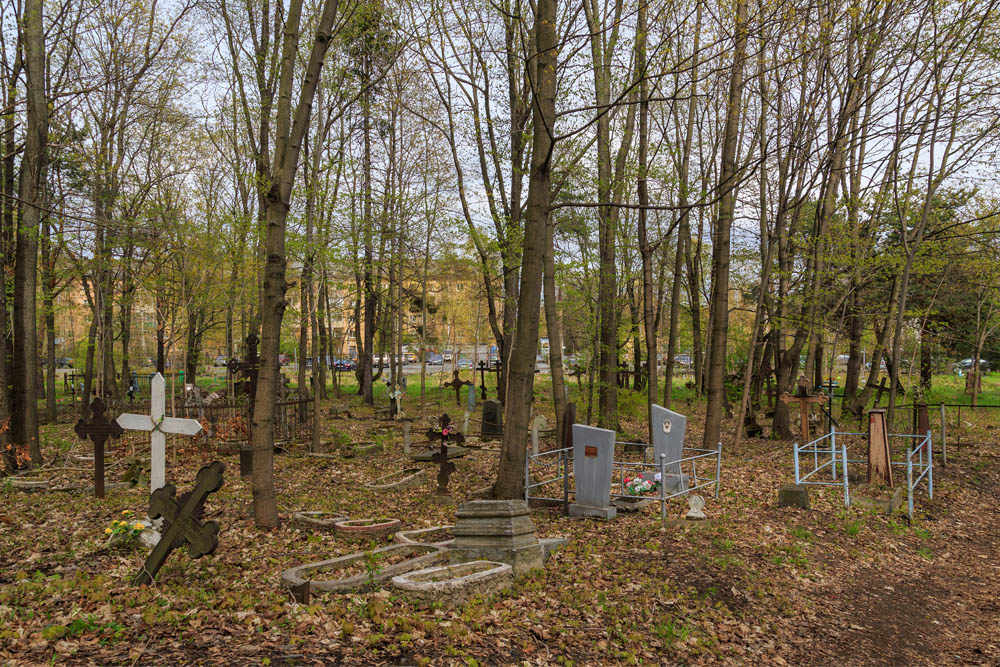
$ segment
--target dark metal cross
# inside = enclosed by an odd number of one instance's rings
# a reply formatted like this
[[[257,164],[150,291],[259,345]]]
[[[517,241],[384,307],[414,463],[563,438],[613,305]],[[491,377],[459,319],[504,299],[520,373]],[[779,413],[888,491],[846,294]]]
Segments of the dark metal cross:
[[[105,464],[105,444],[108,437],[117,438],[122,435],[124,429],[115,421],[109,421],[104,414],[107,408],[102,399],[97,396],[91,404],[92,423],[88,424],[81,418],[74,427],[74,432],[82,439],[91,439],[95,446],[94,491],[97,498],[105,498],[104,468]]]
[[[473,383],[469,381],[460,379],[458,370],[453,370],[453,380],[449,382],[444,383],[444,387],[453,387],[456,395],[456,402],[459,407],[461,407],[460,391],[463,386],[470,385],[470,387]]]
[[[448,460],[448,443],[464,444],[464,435],[451,427],[449,415],[444,414],[439,418],[440,429],[428,429],[427,438],[432,441],[440,440],[440,450],[431,457],[431,461],[441,466],[437,475],[438,487],[436,493],[440,495],[448,495],[448,485],[450,476],[456,469],[455,464]]]
[[[500,370],[500,362],[498,359],[488,366],[484,361],[480,360],[477,367],[480,373],[481,379],[480,390],[481,388],[481,397],[483,401],[487,400],[487,395],[485,381],[485,373],[487,372],[496,373],[499,378]],[[500,400],[499,391],[499,386],[497,389],[497,399]]]
[[[199,517],[203,510],[204,502],[208,495],[218,490],[223,484],[224,465],[218,460],[198,470],[196,484],[192,491],[175,500],[176,487],[171,483],[154,491],[150,497],[149,517],[153,519],[163,517],[167,526],[159,541],[133,580],[133,585],[150,584],[173,549],[187,544],[190,558],[197,558],[214,553],[218,545],[219,524],[215,521],[201,522]]]

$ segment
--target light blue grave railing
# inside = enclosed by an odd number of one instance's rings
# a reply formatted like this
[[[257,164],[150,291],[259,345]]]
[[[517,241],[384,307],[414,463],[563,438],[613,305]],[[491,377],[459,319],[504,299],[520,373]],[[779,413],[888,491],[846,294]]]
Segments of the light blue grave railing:
[[[836,440],[838,436],[857,436],[866,437],[868,433],[838,432],[832,428],[830,432],[803,445],[793,444],[793,458],[795,483],[801,485],[829,486],[842,488],[845,507],[850,505],[849,477],[847,471],[847,464],[868,464],[866,460],[848,458],[846,445],[842,445],[838,448]],[[906,469],[908,517],[913,518],[913,500],[915,491],[922,480],[927,477],[928,498],[933,498],[933,473],[932,434],[930,430],[925,435],[901,434],[888,434],[888,438],[900,438],[910,440],[919,440],[919,443],[909,449],[904,461],[890,461],[890,465]],[[829,466],[831,481],[820,481],[820,474]],[[803,474],[804,462],[808,463],[810,453],[812,457],[812,468]],[[838,465],[840,472],[838,481]]]
[[[832,427],[829,432],[803,445],[794,442],[794,464],[795,484],[800,485],[808,485],[842,487],[845,507],[850,505],[849,483],[846,466],[848,461],[846,445],[841,445],[839,451],[836,440],[837,435],[846,436],[861,436],[866,434],[860,433],[838,432]],[[812,453],[813,466],[809,471],[802,475],[802,459],[804,454],[806,462]],[[829,466],[831,481],[820,481],[819,473]],[[841,467],[840,481],[838,481],[838,453]]]
[[[660,474],[659,496],[661,520],[665,520],[667,501],[705,487],[714,486],[714,497],[718,499],[721,482],[721,463],[722,445],[721,440],[715,450],[683,446],[681,458],[667,462],[665,454],[660,454],[660,462],[643,462],[613,461],[611,465],[620,467],[619,483],[620,497],[628,497],[625,491],[625,471],[630,468],[636,470],[638,475],[646,471],[654,471]],[[690,478],[691,483],[681,490],[670,494],[666,493],[667,470],[679,470],[682,477],[685,472],[683,464],[690,464],[691,473]],[[714,477],[703,475],[699,477],[697,469],[698,462],[704,459],[709,460],[714,458]],[[640,445],[651,448],[647,443],[616,443],[616,445]],[[691,456],[682,456],[686,452],[694,452]]]
[[[569,479],[572,475],[569,465],[571,458],[571,448],[562,448],[533,454],[529,452],[526,457],[525,466],[525,501],[535,500],[539,501],[556,502],[566,504],[570,493],[569,484]],[[563,498],[548,497],[543,495],[532,495],[532,489],[540,488],[559,481],[563,483]],[[541,468],[546,472],[554,467],[554,477],[543,481],[532,483],[531,476],[532,462],[535,462],[536,468]]]

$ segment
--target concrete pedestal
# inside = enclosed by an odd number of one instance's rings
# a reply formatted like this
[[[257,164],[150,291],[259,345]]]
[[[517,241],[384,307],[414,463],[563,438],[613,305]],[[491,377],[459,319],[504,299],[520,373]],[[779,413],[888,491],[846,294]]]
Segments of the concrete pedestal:
[[[527,503],[523,500],[472,500],[459,506],[453,531],[455,538],[448,554],[452,563],[486,560],[506,563],[512,566],[515,576],[543,566],[543,548],[535,534],[535,527],[529,515]]]

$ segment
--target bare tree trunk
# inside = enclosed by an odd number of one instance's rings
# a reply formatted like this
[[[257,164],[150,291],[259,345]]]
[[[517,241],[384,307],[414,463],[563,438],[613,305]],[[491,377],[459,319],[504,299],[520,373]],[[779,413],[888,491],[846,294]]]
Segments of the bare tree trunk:
[[[563,442],[563,418],[567,403],[566,387],[563,370],[562,343],[562,334],[558,316],[558,305],[555,280],[554,237],[555,222],[550,214],[546,230],[543,283],[545,316],[549,342],[549,359],[555,415],[557,442]]]
[[[556,68],[556,0],[537,0],[535,7],[535,43],[533,64],[528,73],[534,75],[533,100],[533,127],[531,167],[524,219],[525,229],[521,268],[521,285],[518,300],[517,326],[510,358],[505,414],[506,418],[498,475],[492,494],[498,498],[519,499],[524,497],[524,469],[529,418],[533,393],[535,351],[537,346],[543,262],[550,195],[550,161],[552,156],[555,116]]]
[[[43,2],[39,0],[26,0],[23,14],[27,107],[24,151],[21,166],[20,199],[21,207],[18,225],[15,255],[14,326],[14,401],[12,442],[29,447],[32,464],[38,465],[42,462],[38,433],[38,358],[36,304],[38,237],[43,213],[48,123],[48,108],[46,98],[45,46],[43,28]]]
[[[728,98],[719,181],[720,196],[719,213],[713,243],[713,258],[714,274],[709,349],[711,358],[708,373],[708,398],[703,446],[707,449],[715,448],[721,437],[721,421],[725,398],[724,374],[728,331],[728,305],[730,238],[735,209],[735,190],[738,171],[736,157],[742,101],[743,72],[747,38],[747,0],[737,0],[736,21],[734,30],[735,46]]]

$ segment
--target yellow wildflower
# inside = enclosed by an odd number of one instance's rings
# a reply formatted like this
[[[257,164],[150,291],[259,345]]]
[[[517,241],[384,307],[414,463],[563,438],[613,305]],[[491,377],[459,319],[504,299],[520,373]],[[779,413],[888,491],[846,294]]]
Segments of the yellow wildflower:
[[[106,534],[110,534],[112,533],[112,529],[110,528],[106,528],[105,531]]]
[[[123,516],[127,516],[131,514],[131,511],[126,509],[127,510],[123,510],[122,513]]]
[[[137,530],[142,530],[144,529],[144,525],[140,522],[138,522],[134,525],[134,529]]]

